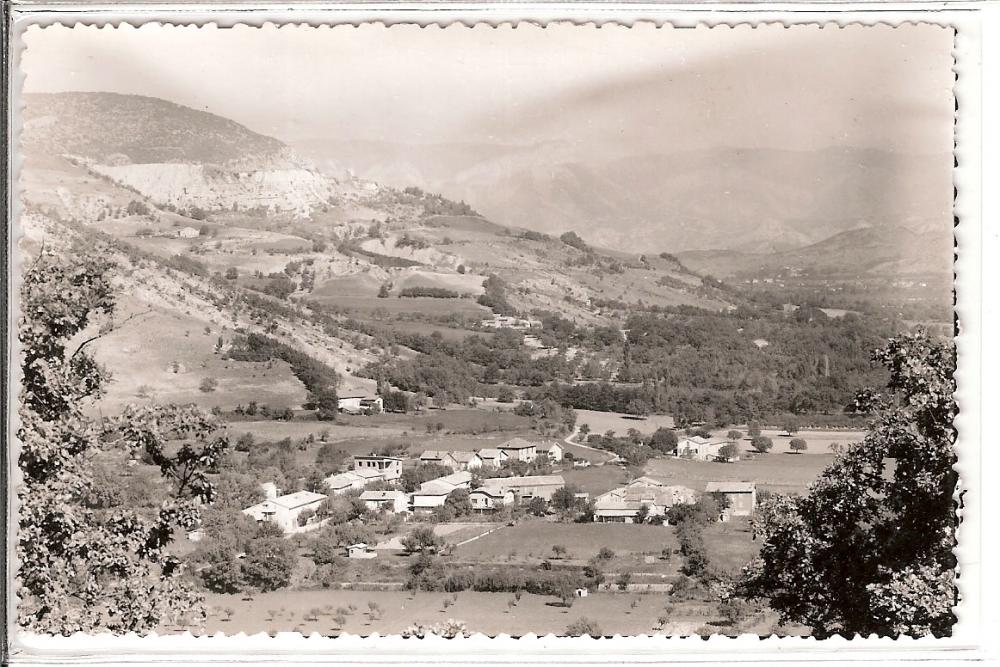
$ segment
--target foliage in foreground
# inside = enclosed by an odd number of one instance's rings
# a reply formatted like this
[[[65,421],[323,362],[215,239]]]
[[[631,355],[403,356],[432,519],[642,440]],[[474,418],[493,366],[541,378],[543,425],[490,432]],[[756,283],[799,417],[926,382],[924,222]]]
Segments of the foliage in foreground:
[[[19,466],[24,478],[18,492],[20,504],[17,552],[20,561],[18,621],[21,626],[40,633],[149,631],[168,616],[204,615],[199,595],[178,579],[182,563],[166,551],[175,530],[190,530],[199,523],[199,505],[213,501],[214,491],[205,473],[216,464],[228,443],[218,436],[215,419],[193,406],[151,406],[126,409],[120,418],[98,422],[85,415],[86,403],[98,396],[108,377],[84,348],[101,333],[80,341],[102,316],[110,318],[115,310],[109,262],[97,255],[77,253],[65,260],[45,252],[28,268],[21,293],[22,313],[18,335],[23,348]],[[94,457],[110,452],[132,454],[159,468],[170,489],[170,497],[156,510],[145,513],[132,507],[95,508],[90,501],[95,494]]]
[[[957,411],[954,395],[955,354],[953,345],[916,332],[893,339],[873,357],[889,369],[888,394],[868,392],[858,397],[859,408],[874,415],[866,439],[844,451],[813,485],[808,496],[800,498],[777,496],[763,504],[754,522],[755,534],[764,540],[760,556],[745,569],[744,595],[768,598],[771,606],[782,614],[782,621],[808,624],[816,636],[865,634],[949,636],[956,619],[953,609],[958,597],[955,583],[956,505],[953,496],[956,486],[953,422]]]

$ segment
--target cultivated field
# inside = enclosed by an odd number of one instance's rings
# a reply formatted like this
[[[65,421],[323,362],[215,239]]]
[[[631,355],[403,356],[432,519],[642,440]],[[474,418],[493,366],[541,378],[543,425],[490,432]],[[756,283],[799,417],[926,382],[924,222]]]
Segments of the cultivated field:
[[[541,519],[522,521],[514,526],[505,528],[483,538],[457,548],[455,552],[455,558],[477,558],[494,559],[500,556],[510,556],[513,552],[516,558],[551,558],[553,545],[561,545],[567,548],[566,558],[570,560],[586,560],[592,556],[603,546],[607,546],[619,553],[638,553],[659,554],[666,547],[677,548],[672,527],[666,526],[590,523],[556,523]]]
[[[597,434],[603,434],[610,430],[619,436],[624,436],[629,429],[634,428],[644,434],[651,434],[659,428],[674,428],[674,421],[672,417],[665,415],[654,415],[641,419],[629,418],[621,414],[588,410],[576,410],[577,418],[576,423],[578,427],[586,423],[590,428],[590,433]]]
[[[411,625],[439,623],[451,618],[463,621],[471,632],[492,635],[562,634],[570,623],[582,617],[596,620],[603,634],[690,634],[709,623],[720,623],[716,631],[725,631],[713,605],[678,603],[667,626],[660,630],[657,620],[668,600],[666,596],[655,594],[596,593],[577,599],[570,609],[554,605],[556,598],[524,593],[515,607],[508,607],[512,594],[465,591],[455,594],[439,592],[315,590],[311,591],[281,591],[256,595],[249,602],[238,595],[208,594],[206,601],[214,610],[205,626],[205,633],[248,633],[293,631],[326,635],[349,634],[398,634]],[[336,627],[333,617],[337,608],[352,605],[357,609],[348,615],[342,628]],[[367,615],[370,601],[382,609],[381,619],[371,620]],[[234,612],[228,621],[221,610],[229,608]],[[310,610],[320,610],[319,618],[313,620]]]
[[[809,456],[777,453],[756,456],[753,460],[743,459],[735,463],[721,463],[670,458],[651,459],[645,466],[645,474],[673,485],[682,485],[702,492],[709,481],[756,481],[758,489],[787,493],[804,493],[807,487],[833,460],[833,454],[813,455]]]

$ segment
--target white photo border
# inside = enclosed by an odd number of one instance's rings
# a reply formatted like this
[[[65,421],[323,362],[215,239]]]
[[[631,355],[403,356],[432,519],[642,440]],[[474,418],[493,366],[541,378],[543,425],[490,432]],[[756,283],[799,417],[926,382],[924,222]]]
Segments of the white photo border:
[[[997,177],[994,130],[983,125],[990,115],[981,113],[984,71],[993,82],[1000,63],[1000,10],[974,3],[721,5],[584,3],[395,3],[302,5],[288,9],[273,5],[199,4],[66,4],[14,3],[10,28],[8,186],[9,193],[7,291],[8,306],[15,309],[20,267],[16,256],[19,208],[16,185],[20,166],[15,148],[19,129],[20,92],[24,76],[20,69],[24,32],[30,25],[147,23],[200,24],[358,24],[367,22],[462,25],[532,22],[546,25],[654,22],[680,28],[701,24],[720,27],[769,23],[839,26],[924,22],[955,27],[954,65],[957,108],[955,125],[956,311],[959,319],[958,352],[958,471],[964,496],[957,554],[960,565],[958,622],[951,638],[933,639],[756,637],[671,638],[647,636],[592,639],[548,636],[403,639],[398,636],[304,637],[296,633],[194,637],[189,634],[139,637],[106,635],[59,637],[32,635],[19,630],[12,619],[16,592],[9,578],[5,587],[6,627],[11,663],[187,663],[250,662],[384,664],[484,664],[716,662],[876,661],[887,663],[928,659],[977,660],[997,653],[998,616],[986,597],[989,570],[983,566],[982,517],[987,506],[999,509],[982,477],[996,457],[981,447],[983,405],[989,405],[983,386],[985,368],[996,368],[996,352],[983,345],[983,314],[990,318],[990,330],[996,332],[994,305],[983,302],[983,284],[997,284],[997,266],[981,257],[997,258],[997,230],[984,233],[982,199],[981,162],[989,160],[987,173]],[[15,313],[7,312],[8,423],[6,531],[9,576],[13,576],[16,517],[16,406],[18,381]],[[995,98],[990,103],[995,116],[999,110]],[[996,400],[995,381],[988,395]],[[989,210],[998,213],[994,199]]]

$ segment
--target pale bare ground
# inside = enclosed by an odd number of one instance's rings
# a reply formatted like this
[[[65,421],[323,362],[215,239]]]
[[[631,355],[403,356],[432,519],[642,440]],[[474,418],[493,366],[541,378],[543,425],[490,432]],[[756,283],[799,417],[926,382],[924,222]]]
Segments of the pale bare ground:
[[[398,634],[408,627],[417,624],[428,625],[454,619],[464,621],[470,632],[492,635],[503,633],[519,636],[530,634],[562,634],[570,623],[583,617],[596,621],[603,634],[689,634],[709,622],[719,620],[715,612],[691,614],[682,604],[662,631],[657,621],[669,599],[665,594],[592,593],[587,598],[577,598],[570,609],[551,605],[557,598],[524,593],[515,606],[508,606],[514,594],[465,591],[455,594],[436,592],[327,590],[281,591],[256,595],[249,602],[240,595],[208,594],[206,602],[213,610],[203,632],[228,634],[293,631],[331,635],[342,632],[354,634]],[[353,604],[357,610],[347,615],[343,628],[338,628],[333,619],[338,607],[347,608]],[[370,601],[381,608],[381,617],[373,620],[367,616]],[[228,622],[222,610],[229,608],[234,613]],[[313,620],[310,610],[320,611],[319,619]]]
[[[590,428],[590,433],[597,434],[603,434],[610,429],[618,436],[624,436],[631,427],[644,434],[651,434],[659,428],[674,428],[674,421],[672,417],[667,415],[652,415],[642,419],[628,418],[620,413],[603,412],[588,410],[576,410],[577,419],[576,423],[578,427],[586,423]]]

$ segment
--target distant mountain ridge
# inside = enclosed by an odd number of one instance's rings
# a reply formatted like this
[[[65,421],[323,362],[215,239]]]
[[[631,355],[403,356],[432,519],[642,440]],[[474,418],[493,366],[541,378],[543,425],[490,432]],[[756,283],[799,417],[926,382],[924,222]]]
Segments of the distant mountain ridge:
[[[379,142],[352,142],[321,139],[304,149],[311,157],[336,156],[363,177],[399,186],[416,185],[468,202],[497,222],[556,234],[572,229],[590,243],[634,252],[679,251],[719,248],[748,252],[783,251],[812,244],[843,230],[895,224],[917,231],[949,228],[951,218],[950,155],[904,155],[873,149],[842,147],[811,151],[768,149],[718,148],[663,154],[615,156],[596,164],[580,157],[571,145],[560,142],[527,146],[412,146],[410,150]]]
[[[899,226],[882,226],[844,231],[817,243],[802,248],[776,253],[746,253],[722,249],[684,252],[677,254],[679,260],[693,271],[718,277],[773,275],[781,271],[793,270],[838,277],[853,277],[867,275],[946,275],[952,270],[953,250],[942,231],[918,232]]]

